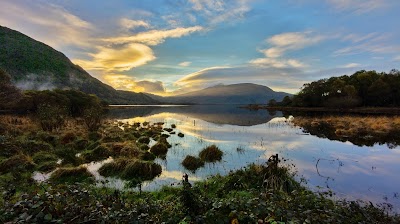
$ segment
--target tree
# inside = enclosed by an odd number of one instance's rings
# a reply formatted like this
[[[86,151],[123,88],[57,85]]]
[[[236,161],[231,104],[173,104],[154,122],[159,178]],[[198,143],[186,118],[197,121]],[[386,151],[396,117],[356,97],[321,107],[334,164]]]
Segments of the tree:
[[[22,95],[19,89],[14,86],[11,82],[11,78],[4,70],[0,69],[0,109],[11,109],[18,103],[21,98]]]

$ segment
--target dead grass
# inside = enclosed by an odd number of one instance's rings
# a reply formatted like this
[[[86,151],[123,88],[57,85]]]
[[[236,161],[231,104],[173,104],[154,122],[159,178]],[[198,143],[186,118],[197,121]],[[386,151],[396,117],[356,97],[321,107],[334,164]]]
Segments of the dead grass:
[[[313,117],[307,117],[302,116],[293,118],[293,124],[301,127],[305,127],[309,126],[316,127],[323,125],[324,123],[334,128],[337,135],[342,135],[351,136],[367,132],[372,135],[377,134],[388,134],[392,132],[400,131],[400,116],[335,116]]]
[[[199,156],[201,159],[202,160],[208,162],[214,162],[219,161],[222,159],[223,153],[216,145],[211,145],[205,148],[201,151],[200,150]]]

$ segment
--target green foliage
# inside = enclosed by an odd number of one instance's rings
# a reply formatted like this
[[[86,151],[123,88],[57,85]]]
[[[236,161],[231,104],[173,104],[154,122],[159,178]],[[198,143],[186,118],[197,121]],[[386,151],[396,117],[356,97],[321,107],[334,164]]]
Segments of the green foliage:
[[[21,92],[13,85],[12,85],[10,76],[2,69],[0,67],[0,109],[12,109],[18,103],[22,96]]]
[[[214,162],[219,161],[222,159],[223,153],[216,145],[212,145],[205,148],[201,151],[200,150],[199,157],[200,157],[202,161],[210,162]]]
[[[57,131],[61,129],[64,125],[67,115],[67,109],[64,107],[56,105],[52,105],[43,103],[38,106],[37,115],[38,118],[41,126],[44,131]]]
[[[332,77],[328,79],[323,79],[309,83],[304,84],[300,92],[291,99],[285,99],[278,105],[287,106],[314,107],[323,107],[348,108],[360,106],[384,106],[388,107],[395,106],[400,106],[400,91],[397,89],[400,84],[400,72],[397,70],[393,70],[388,73],[383,72],[378,74],[376,71],[368,71],[362,70],[356,72],[350,76],[345,75],[338,77]]]

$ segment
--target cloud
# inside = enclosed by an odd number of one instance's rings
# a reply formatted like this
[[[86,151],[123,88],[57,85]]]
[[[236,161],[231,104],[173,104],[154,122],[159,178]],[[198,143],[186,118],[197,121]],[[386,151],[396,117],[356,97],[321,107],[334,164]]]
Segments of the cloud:
[[[194,27],[189,27],[183,28],[181,27],[168,30],[154,30],[143,32],[129,36],[114,37],[110,38],[103,39],[103,42],[104,41],[116,44],[135,43],[142,43],[148,45],[157,45],[164,42],[166,38],[179,38],[185,36],[186,36],[192,33],[197,32],[204,30],[204,28],[200,26],[192,26]]]
[[[12,28],[18,28],[18,30],[26,34],[55,48],[64,47],[70,45],[89,47],[91,43],[90,42],[92,34],[95,30],[95,27],[90,23],[69,12],[65,8],[41,1],[35,2],[24,0],[19,1],[0,1],[0,24]]]
[[[214,25],[225,22],[233,22],[245,18],[246,13],[250,11],[251,9],[249,5],[250,0],[192,0],[188,0],[192,5],[192,10],[195,11],[197,15],[203,18],[208,21],[210,25]]]
[[[274,47],[265,50],[264,53],[267,57],[279,57],[283,55],[286,51],[293,50],[298,50],[318,43],[326,37],[319,35],[315,35],[313,32],[307,31],[305,32],[292,32],[275,35],[266,40],[268,43]]]
[[[226,67],[222,66],[220,67],[212,67],[203,69],[185,76],[174,83],[178,87],[185,90],[190,90],[192,91],[201,89],[213,85],[216,83],[232,84],[239,83],[256,83],[268,86],[276,90],[282,91],[297,92],[304,82],[305,73],[298,69],[294,68],[265,68],[248,66],[232,67]]]
[[[115,74],[111,73],[112,74],[106,74],[101,76],[101,79],[108,83],[116,89],[121,90],[131,91],[138,92],[142,92],[158,94],[165,94],[165,88],[163,82],[159,81],[154,81],[144,80],[138,81],[133,77],[126,75],[119,74]]]
[[[143,20],[133,20],[125,18],[122,18],[120,21],[120,26],[124,28],[129,30],[130,29],[134,29],[140,27],[149,28],[151,27],[149,23],[148,23]]]
[[[344,65],[343,68],[351,68],[360,67],[361,65],[362,64],[354,63],[351,63]]]
[[[378,53],[382,54],[389,53],[397,53],[400,49],[400,45],[390,43],[390,39],[391,35],[383,33],[383,34],[374,33],[370,33],[365,35],[355,34],[350,34],[342,38],[342,40],[350,42],[348,46],[339,49],[333,52],[333,56],[337,57],[338,56],[354,55],[364,53]]]
[[[90,60],[72,60],[77,64],[88,70],[95,70],[118,71],[127,71],[135,67],[143,65],[156,58],[153,53],[152,49],[145,45],[136,43],[124,45],[121,47],[112,48],[106,47],[98,47],[98,52],[90,55],[93,58]]]
[[[190,66],[192,62],[186,61],[184,62],[182,62],[177,65],[184,67]]]
[[[257,59],[251,60],[250,63],[251,64],[258,66],[264,67],[287,68],[285,67],[302,68],[306,67],[308,66],[299,61],[294,59],[290,59],[286,60],[287,59],[266,58],[259,58]]]
[[[256,66],[267,67],[283,68],[287,67],[298,68],[304,68],[308,66],[301,61],[294,59],[288,59],[284,58],[285,53],[289,51],[293,51],[302,49],[309,46],[314,45],[320,42],[326,38],[321,35],[315,35],[313,32],[307,31],[303,32],[291,32],[275,35],[267,39],[266,41],[271,47],[260,51],[266,56],[264,58],[260,58],[254,59],[249,61],[249,63]]]
[[[388,7],[389,5],[389,1],[387,0],[327,0],[328,3],[333,6],[336,11],[343,12],[352,12],[356,14],[362,14],[370,12],[381,8]]]

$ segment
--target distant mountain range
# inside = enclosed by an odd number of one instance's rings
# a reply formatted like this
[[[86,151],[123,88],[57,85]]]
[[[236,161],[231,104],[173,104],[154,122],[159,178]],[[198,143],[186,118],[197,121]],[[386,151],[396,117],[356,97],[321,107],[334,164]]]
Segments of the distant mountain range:
[[[175,96],[167,97],[162,97],[150,94],[148,95],[161,102],[175,104],[267,104],[269,100],[274,99],[280,101],[286,96],[291,96],[291,94],[282,92],[276,92],[268,87],[260,85],[249,83],[244,83],[240,84],[224,85],[219,85],[207,88],[202,90],[191,92],[184,94]]]
[[[28,90],[61,89],[76,89],[90,94],[94,94],[106,101],[112,104],[157,104],[159,102],[145,94],[125,91],[119,91],[91,76],[83,69],[77,65],[73,64],[64,54],[54,49],[19,32],[0,25],[0,68],[4,69],[11,77],[14,84],[21,89]]]
[[[146,93],[139,93],[117,90],[93,77],[79,66],[74,64],[62,53],[41,42],[35,40],[19,32],[0,25],[0,68],[5,70],[11,77],[14,84],[21,89],[26,90],[67,89],[76,89],[90,94],[94,94],[111,104],[266,104],[270,99],[281,100],[290,93],[276,92],[265,86],[248,83],[229,85],[219,85],[211,87],[205,89],[171,97],[164,97]]]

